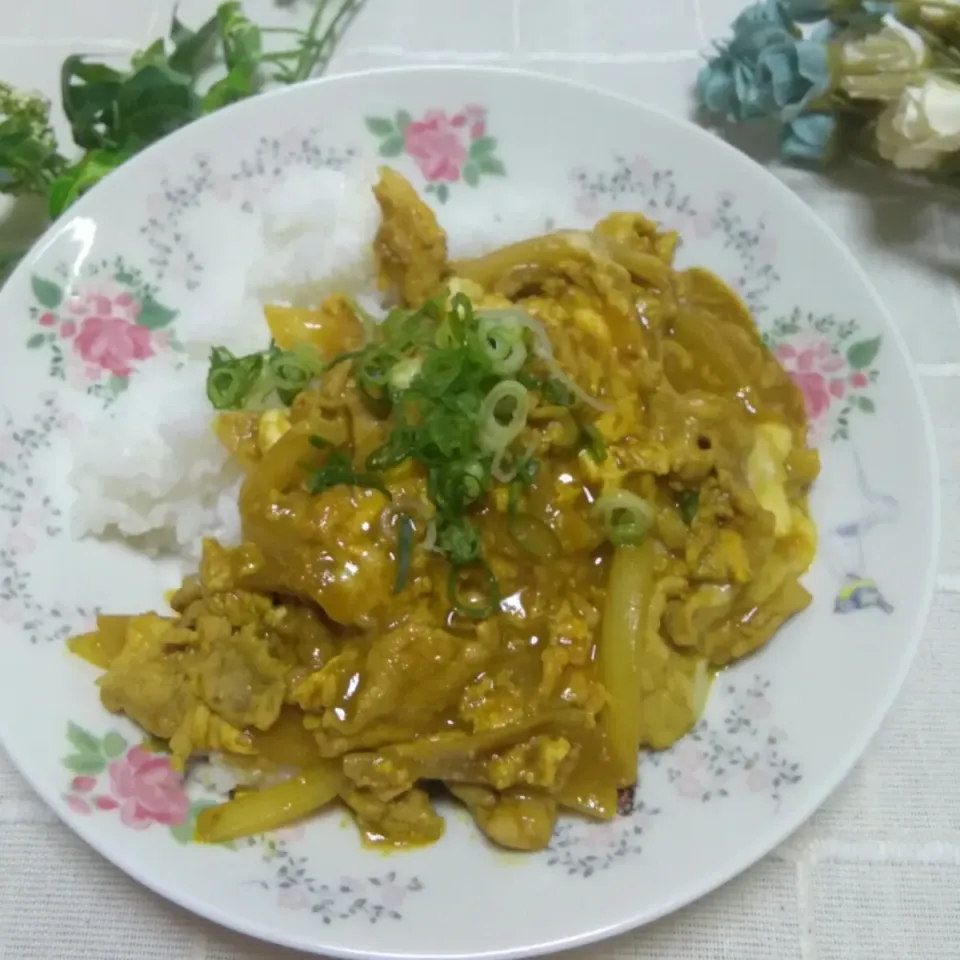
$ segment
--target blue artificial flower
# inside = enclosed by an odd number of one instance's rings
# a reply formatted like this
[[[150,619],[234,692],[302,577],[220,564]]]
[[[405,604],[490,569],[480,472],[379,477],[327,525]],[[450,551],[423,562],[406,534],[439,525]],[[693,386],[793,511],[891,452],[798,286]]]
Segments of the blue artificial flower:
[[[780,146],[783,156],[790,160],[823,161],[829,159],[833,151],[835,140],[839,127],[837,118],[831,113],[809,113],[797,117],[782,130]]]
[[[830,62],[826,45],[818,41],[789,39],[769,45],[758,56],[754,82],[763,102],[774,102],[776,111],[783,120],[789,122],[799,115],[817,99],[829,91],[831,84]]]
[[[770,13],[777,4],[764,3],[747,9],[735,23],[735,35],[700,72],[697,85],[699,99],[709,111],[723,115],[732,122],[776,116],[788,121],[802,112],[831,88],[831,76],[826,43],[820,40],[806,40],[787,29]]]
[[[723,115],[732,122],[761,118],[777,113],[779,107],[768,90],[762,92],[757,83],[757,67],[760,56],[767,48],[794,41],[790,22],[784,18],[776,0],[766,0],[745,9],[733,24],[733,37],[727,44],[718,46],[716,55],[701,71],[698,77],[697,88],[700,100],[709,111]]]
[[[772,26],[789,32],[793,25],[789,16],[784,13],[782,0],[762,0],[741,11],[731,27],[736,35],[744,30],[758,26]]]

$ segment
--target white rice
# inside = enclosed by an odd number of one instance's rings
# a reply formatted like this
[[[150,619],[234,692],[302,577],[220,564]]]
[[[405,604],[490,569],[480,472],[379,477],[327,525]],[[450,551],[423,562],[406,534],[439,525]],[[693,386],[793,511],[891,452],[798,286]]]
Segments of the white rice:
[[[314,305],[336,292],[358,295],[370,292],[374,285],[374,266],[372,245],[379,223],[379,208],[372,191],[373,181],[353,179],[331,170],[299,172],[286,182],[283,187],[266,198],[262,211],[262,244],[267,255],[255,261],[250,281],[251,292],[262,303],[284,302],[305,306]]]
[[[149,554],[173,554],[189,564],[197,561],[203,536],[212,536],[227,544],[238,541],[240,530],[236,499],[240,473],[212,431],[212,411],[204,390],[211,346],[222,345],[239,355],[264,349],[270,339],[261,308],[264,303],[316,304],[333,292],[346,292],[368,302],[375,285],[372,246],[380,213],[371,189],[372,183],[325,169],[296,174],[262,199],[258,219],[246,227],[250,234],[231,238],[229,269],[210,269],[207,280],[177,320],[177,334],[185,349],[179,370],[172,370],[168,360],[154,359],[142,366],[110,409],[73,440],[71,483],[77,494],[72,514],[74,536],[116,537]],[[452,256],[472,256],[499,244],[537,234],[550,227],[542,213],[549,205],[524,198],[522,209],[494,210],[478,196],[464,203],[458,215],[463,243],[450,242]],[[236,276],[248,276],[248,289],[237,291]]]
[[[77,492],[72,518],[74,535],[120,535],[148,554],[175,553],[186,559],[197,559],[202,536],[214,536],[228,543],[236,541],[240,532],[235,490],[241,474],[211,429],[210,407],[205,394],[205,366],[189,362],[176,371],[157,359],[139,368],[133,386],[118,398],[109,411],[74,441],[74,460],[71,481]]]

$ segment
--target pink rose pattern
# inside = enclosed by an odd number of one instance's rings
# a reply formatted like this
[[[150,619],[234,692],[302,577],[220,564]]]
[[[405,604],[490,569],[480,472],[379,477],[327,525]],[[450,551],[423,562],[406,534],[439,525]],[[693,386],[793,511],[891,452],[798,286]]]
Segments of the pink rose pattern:
[[[70,811],[89,816],[98,811],[116,814],[124,826],[137,830],[145,830],[155,825],[170,828],[179,842],[188,842],[192,835],[193,821],[200,807],[191,805],[181,775],[172,769],[169,756],[150,752],[139,745],[129,746],[121,734],[111,731],[100,739],[77,724],[68,724],[67,736],[72,752],[62,760],[72,775],[64,801]]]
[[[109,315],[85,317],[73,343],[78,354],[88,364],[87,368],[98,377],[102,371],[108,371],[121,379],[128,377],[132,371],[134,362],[146,359],[154,355],[150,340],[150,331],[131,322]]]
[[[69,812],[85,818],[108,813],[127,828],[142,831],[164,827],[179,844],[192,842],[197,813],[214,801],[191,802],[182,776],[172,769],[168,755],[152,752],[139,745],[130,746],[121,734],[112,730],[100,738],[77,724],[69,723],[66,734],[70,751],[62,762],[70,776],[62,801]],[[402,907],[409,896],[424,889],[418,877],[402,878],[395,870],[380,876],[331,878],[328,884],[313,878],[316,871],[306,868],[306,858],[293,852],[307,832],[301,823],[273,834],[241,841],[242,846],[258,848],[262,853],[260,860],[272,870],[271,878],[254,880],[262,889],[273,891],[279,908],[292,911],[309,910],[324,924],[359,916],[371,922],[402,919]]]
[[[88,275],[79,281],[62,285],[55,280],[37,275],[31,279],[35,304],[29,313],[37,328],[27,339],[27,348],[34,350],[45,349],[49,354],[51,375],[89,393],[104,396],[108,401],[123,389],[140,363],[163,352],[180,349],[169,328],[177,313],[159,302],[139,273],[118,260],[111,264],[101,264],[91,268]]]
[[[145,829],[155,823],[167,826],[177,826],[187,820],[189,803],[180,775],[171,768],[168,757],[149,753],[139,746],[129,749],[125,756],[110,763],[108,770],[113,799],[118,802],[120,819],[127,826],[137,829]]]
[[[405,111],[398,111],[394,117],[372,116],[366,118],[367,129],[380,139],[379,154],[384,157],[408,156],[412,159],[426,182],[425,190],[443,204],[449,197],[450,185],[462,182],[475,188],[484,176],[504,176],[507,170],[497,155],[497,140],[487,134],[487,110],[479,105],[471,104],[452,114],[439,109],[428,110],[418,121]]]
[[[880,377],[876,363],[882,344],[881,336],[863,338],[855,321],[841,321],[831,316],[815,316],[796,310],[791,315],[776,319],[764,339],[777,359],[802,392],[810,425],[810,439],[813,444],[848,439],[851,419],[855,415],[875,413],[875,405],[870,392]]]

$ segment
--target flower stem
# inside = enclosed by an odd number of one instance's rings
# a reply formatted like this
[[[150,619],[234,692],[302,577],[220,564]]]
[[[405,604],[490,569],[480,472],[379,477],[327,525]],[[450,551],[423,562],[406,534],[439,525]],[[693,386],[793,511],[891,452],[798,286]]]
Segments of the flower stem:
[[[302,39],[300,59],[290,75],[290,82],[295,83],[308,79],[314,72],[326,66],[344,29],[364,5],[365,0],[344,0],[330,21],[325,31],[318,37],[324,14],[329,4],[329,0],[317,0],[316,7]]]

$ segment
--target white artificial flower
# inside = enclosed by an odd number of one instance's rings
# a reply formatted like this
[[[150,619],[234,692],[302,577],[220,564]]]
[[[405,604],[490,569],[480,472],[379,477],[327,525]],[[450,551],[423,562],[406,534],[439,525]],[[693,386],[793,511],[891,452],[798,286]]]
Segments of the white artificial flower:
[[[928,23],[943,23],[949,20],[957,18],[960,13],[960,0],[936,0],[936,2],[920,3],[918,12],[921,19]]]
[[[905,87],[918,81],[924,68],[929,64],[930,54],[924,39],[916,32],[889,16],[884,18],[884,26],[879,32],[857,39],[844,42],[840,45],[841,89],[853,98],[888,101],[897,99]]]
[[[897,100],[889,104],[878,119],[876,134],[877,145],[881,156],[902,170],[926,170],[936,166],[943,157],[960,150],[960,85],[936,75],[928,75],[923,83],[906,88]]]

